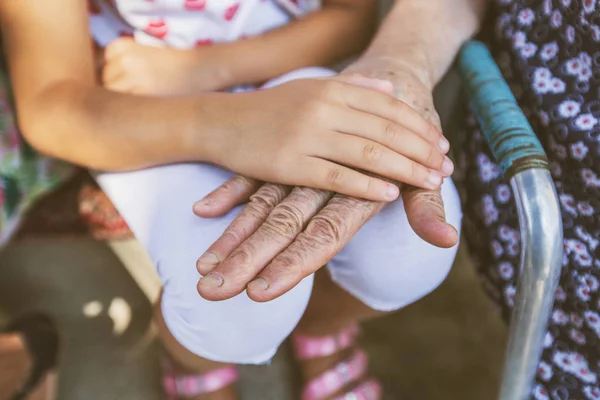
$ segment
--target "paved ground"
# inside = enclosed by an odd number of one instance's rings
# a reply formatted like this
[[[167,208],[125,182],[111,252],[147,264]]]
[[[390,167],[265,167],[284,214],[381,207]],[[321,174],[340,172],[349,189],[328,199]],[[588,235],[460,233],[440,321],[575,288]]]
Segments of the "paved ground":
[[[157,400],[162,398],[159,389],[158,347],[155,342],[146,340],[151,311],[149,303],[119,262],[104,244],[88,240],[63,239],[59,241],[33,241],[11,246],[0,254],[0,305],[11,312],[22,312],[32,309],[46,310],[57,318],[64,332],[64,346],[59,400]],[[368,324],[363,340],[372,357],[373,373],[383,380],[386,391],[386,399],[433,400],[449,399],[478,400],[493,398],[505,337],[505,330],[495,310],[483,294],[465,257],[461,256],[448,280],[433,294],[391,317]],[[245,368],[240,389],[245,400],[293,400],[296,374],[285,347],[270,367]],[[131,321],[127,322],[127,309],[131,310]]]

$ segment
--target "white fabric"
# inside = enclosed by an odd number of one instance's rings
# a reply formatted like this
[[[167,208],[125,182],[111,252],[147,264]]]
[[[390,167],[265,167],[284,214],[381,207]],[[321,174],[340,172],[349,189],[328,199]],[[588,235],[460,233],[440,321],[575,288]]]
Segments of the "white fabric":
[[[167,326],[175,338],[190,351],[204,358],[224,362],[260,364],[269,361],[280,344],[292,331],[303,314],[311,294],[313,276],[306,278],[290,292],[271,302],[255,303],[243,293],[229,300],[218,302],[207,301],[199,296],[196,286],[200,276],[195,267],[196,260],[220,235],[240,211],[239,206],[222,218],[202,219],[192,214],[192,205],[232,176],[230,172],[214,166],[203,164],[181,164],[124,173],[103,173],[98,175],[98,182],[114,203],[154,262],[164,287],[162,302],[162,310]],[[388,206],[368,223],[328,265],[333,279],[342,287],[372,308],[385,311],[396,310],[419,299],[433,290],[444,280],[453,262],[457,248],[440,249],[426,243],[416,236],[408,224],[402,201],[399,200]],[[462,216],[457,192],[451,180],[447,178],[442,189],[448,221],[459,229]],[[319,68],[309,68],[290,73],[271,82],[279,84],[292,79],[333,75],[332,71]]]

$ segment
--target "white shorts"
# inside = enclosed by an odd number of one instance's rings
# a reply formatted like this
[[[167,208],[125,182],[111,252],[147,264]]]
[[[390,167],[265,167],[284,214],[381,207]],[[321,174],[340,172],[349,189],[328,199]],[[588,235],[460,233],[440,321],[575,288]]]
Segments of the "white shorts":
[[[292,331],[303,314],[311,294],[313,277],[308,277],[285,295],[266,303],[255,303],[243,293],[229,300],[218,302],[207,301],[198,294],[196,286],[200,276],[196,269],[196,261],[221,234],[239,213],[242,207],[237,207],[223,217],[212,219],[201,219],[192,214],[192,205],[230,178],[232,173],[216,166],[204,164],[178,164],[125,173],[100,173],[97,179],[154,262],[163,285],[162,310],[167,327],[175,338],[193,354],[215,361],[248,364],[264,363],[271,359],[279,346]],[[441,249],[426,243],[415,234],[408,223],[401,199],[388,206],[365,225],[340,253],[329,262],[328,268],[334,281],[347,291],[372,308],[383,311],[397,310],[421,298],[436,288],[447,276],[455,257],[457,248]],[[462,215],[458,195],[454,185],[450,179],[445,179],[442,190],[448,222],[459,229]],[[292,79],[333,75],[332,71],[321,68],[307,68],[290,73],[272,82],[279,83]]]

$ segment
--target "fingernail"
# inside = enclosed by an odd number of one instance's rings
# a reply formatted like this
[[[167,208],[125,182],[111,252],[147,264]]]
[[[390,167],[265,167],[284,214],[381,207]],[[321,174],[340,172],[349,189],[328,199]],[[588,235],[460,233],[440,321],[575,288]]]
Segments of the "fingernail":
[[[201,256],[198,260],[198,264],[204,264],[215,265],[219,263],[219,260],[215,253],[209,252],[207,252]]]
[[[200,281],[204,287],[217,288],[222,286],[224,282],[224,279],[218,274],[214,273],[210,273],[200,279]]]
[[[443,163],[441,171],[444,176],[449,176],[453,173],[454,169],[454,165],[451,160],[447,157],[445,157],[445,159]]]
[[[201,200],[194,203],[193,208],[196,209],[200,209],[204,207],[208,207],[216,205],[215,204],[215,202],[209,198],[208,198]]]
[[[435,171],[432,171],[429,176],[428,180],[429,186],[433,189],[439,187],[442,181],[442,177],[441,174]]]
[[[269,287],[269,283],[263,278],[256,278],[247,285],[247,289],[249,289],[255,291],[264,291],[268,289]]]
[[[388,184],[388,187],[385,196],[386,199],[392,201],[397,199],[399,195],[399,189],[396,185],[390,184]]]
[[[448,140],[443,136],[440,139],[439,143],[439,147],[440,149],[444,154],[449,151],[450,147],[450,144]]]

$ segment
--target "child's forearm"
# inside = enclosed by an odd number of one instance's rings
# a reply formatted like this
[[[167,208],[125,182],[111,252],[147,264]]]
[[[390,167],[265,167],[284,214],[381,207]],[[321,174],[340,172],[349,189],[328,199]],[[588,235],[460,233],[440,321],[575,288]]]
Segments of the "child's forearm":
[[[92,169],[118,171],[136,169],[171,163],[193,161],[213,161],[214,152],[224,143],[218,141],[224,126],[218,121],[224,118],[218,111],[224,107],[215,107],[215,103],[228,94],[211,93],[183,98],[162,98],[127,95],[66,81],[52,86],[30,99],[17,97],[22,132],[30,143],[41,152]]]
[[[324,2],[323,9],[282,27],[258,36],[219,46],[227,55],[226,75],[231,84],[253,83],[262,82],[298,68],[309,66],[327,66],[351,56],[361,51],[368,45],[376,26],[377,8],[377,0],[330,0]]]

